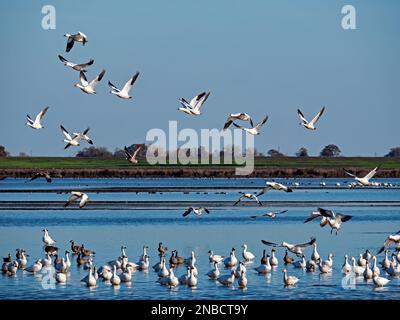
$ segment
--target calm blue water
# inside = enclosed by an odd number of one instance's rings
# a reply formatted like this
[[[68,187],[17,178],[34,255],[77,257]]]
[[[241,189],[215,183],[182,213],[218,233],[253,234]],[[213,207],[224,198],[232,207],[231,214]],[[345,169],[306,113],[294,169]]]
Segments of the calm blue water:
[[[169,289],[158,284],[156,272],[135,272],[131,286],[122,284],[118,289],[100,281],[95,289],[88,289],[80,281],[88,272],[72,264],[66,285],[55,285],[54,289],[43,289],[42,282],[47,273],[34,276],[19,271],[15,277],[0,275],[0,299],[124,299],[322,299],[400,299],[400,280],[394,278],[384,290],[374,290],[373,284],[357,279],[353,289],[345,289],[342,284],[342,275],[340,271],[344,254],[357,256],[366,249],[376,252],[388,234],[400,230],[400,189],[297,189],[293,193],[269,192],[261,197],[266,207],[219,205],[213,205],[212,201],[227,200],[234,202],[239,197],[238,190],[228,189],[242,184],[244,190],[265,184],[262,179],[60,179],[51,184],[39,181],[28,183],[21,179],[6,179],[0,183],[0,189],[43,189],[97,187],[145,186],[149,187],[166,186],[208,186],[208,190],[188,192],[158,192],[154,193],[110,192],[88,193],[92,201],[116,201],[125,200],[154,202],[154,206],[144,208],[136,207],[120,210],[96,210],[88,205],[86,210],[0,210],[0,255],[5,256],[9,253],[14,254],[16,248],[25,248],[30,255],[28,266],[43,256],[41,228],[47,227],[62,251],[69,249],[69,240],[73,239],[96,251],[95,265],[100,266],[120,255],[120,246],[125,244],[130,261],[137,262],[145,243],[150,246],[150,266],[158,262],[156,250],[159,241],[163,241],[170,249],[177,249],[180,255],[187,257],[193,249],[198,257],[199,280],[197,289],[190,289],[181,285],[174,289]],[[257,275],[251,268],[258,266],[263,249],[271,250],[261,243],[261,239],[277,242],[285,241],[295,243],[308,241],[311,236],[316,236],[319,251],[325,258],[330,253],[334,253],[334,272],[330,275],[320,275],[318,271],[314,273],[307,273],[289,266],[287,271],[301,279],[295,288],[284,288],[282,278],[283,259],[284,249],[277,249],[280,266],[268,276]],[[249,250],[257,255],[256,261],[247,266],[248,288],[243,290],[236,285],[232,288],[227,288],[210,280],[205,275],[211,268],[208,262],[207,250],[213,249],[216,253],[228,256],[231,248],[235,247],[240,257],[243,243],[249,245]],[[344,224],[338,235],[331,235],[328,228],[320,228],[317,221],[304,224],[304,220],[315,207],[308,206],[301,201],[335,201],[329,208],[355,217]],[[68,195],[52,193],[0,193],[0,201],[53,200],[64,201]],[[210,201],[210,215],[198,217],[192,216],[185,218],[181,216],[186,207],[178,202],[183,201]],[[289,209],[287,213],[274,220],[264,219],[253,219],[249,217],[272,210]],[[304,187],[317,187],[321,179],[296,180]],[[274,206],[270,209],[268,201],[289,201],[285,207]],[[337,182],[352,181],[347,179],[325,179],[327,185],[333,186]],[[342,201],[369,201],[361,206],[349,204]],[[178,201],[174,206],[164,207],[162,201]],[[178,276],[186,272],[184,267],[178,267],[174,273]],[[391,183],[399,185],[399,179],[387,179]],[[394,202],[386,205],[379,204],[380,200]],[[213,190],[215,186],[228,188],[225,190]],[[229,270],[221,267],[222,274],[228,274]],[[308,249],[306,255],[308,259],[312,249]],[[223,191],[227,194],[218,194]]]

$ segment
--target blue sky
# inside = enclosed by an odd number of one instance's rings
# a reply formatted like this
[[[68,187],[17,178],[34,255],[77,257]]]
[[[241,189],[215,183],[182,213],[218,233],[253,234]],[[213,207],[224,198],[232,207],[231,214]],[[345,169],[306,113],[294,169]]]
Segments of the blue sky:
[[[64,151],[60,124],[75,132],[91,126],[91,137],[96,144],[110,149],[143,141],[148,130],[154,128],[168,129],[168,120],[178,120],[178,128],[221,128],[229,112],[248,112],[256,121],[268,114],[271,118],[260,136],[256,136],[256,148],[265,153],[269,148],[277,148],[290,155],[303,146],[315,155],[327,144],[336,143],[345,155],[384,155],[391,147],[400,145],[399,68],[400,1],[293,1],[182,0],[160,1],[51,1],[1,1],[0,6],[0,34],[2,41],[0,56],[1,78],[0,141],[13,155],[22,151],[35,155],[72,156],[78,149]],[[93,57],[95,62],[88,71],[88,78],[94,77],[103,67],[107,74],[97,88],[98,95],[86,95],[73,86],[78,80],[78,73],[64,67],[57,57],[58,53],[75,62],[84,62]],[[204,90],[211,90],[211,95],[200,117],[191,117],[177,111],[179,97],[190,97]],[[121,87],[137,69],[141,74],[132,92],[134,100],[124,101],[109,94],[108,80]],[[316,133],[299,127],[296,109],[300,107],[309,118],[323,106],[327,108]],[[357,30],[343,30],[341,26],[341,7],[346,4],[354,4],[357,14]],[[45,118],[45,130],[34,131],[25,126],[25,114],[33,116],[46,105],[51,106]],[[78,44],[69,53],[65,53],[66,40],[62,34],[84,31],[90,40],[84,47]],[[56,8],[56,30],[43,30],[41,7],[49,3]]]

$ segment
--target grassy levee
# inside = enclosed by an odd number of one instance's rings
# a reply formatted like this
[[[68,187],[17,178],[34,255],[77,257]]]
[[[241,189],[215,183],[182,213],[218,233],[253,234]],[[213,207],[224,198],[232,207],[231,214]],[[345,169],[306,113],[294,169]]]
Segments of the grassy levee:
[[[136,165],[131,164],[124,159],[112,158],[73,158],[51,157],[8,157],[0,159],[0,176],[19,177],[28,177],[38,170],[48,170],[53,176],[68,177],[189,177],[237,177],[235,170],[239,166],[227,163],[217,164],[194,164],[184,165],[180,164],[150,165],[143,159]],[[254,161],[254,169],[249,176],[254,177],[345,177],[343,168],[347,168],[357,175],[363,176],[371,169],[379,165],[381,166],[377,176],[382,177],[400,177],[400,159],[377,157],[343,157],[331,158],[309,157],[302,158],[292,157],[273,158],[267,157],[256,157]]]

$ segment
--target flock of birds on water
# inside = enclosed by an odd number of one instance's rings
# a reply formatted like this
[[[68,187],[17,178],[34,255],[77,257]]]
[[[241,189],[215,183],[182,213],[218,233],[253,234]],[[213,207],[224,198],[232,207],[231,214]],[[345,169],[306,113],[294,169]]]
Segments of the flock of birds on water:
[[[151,268],[158,276],[160,285],[171,287],[182,285],[197,287],[199,274],[196,265],[197,258],[194,251],[186,258],[179,256],[177,249],[170,251],[160,242],[157,251],[159,258],[156,264],[151,267],[149,259],[148,246],[143,246],[143,252],[137,261],[130,261],[126,253],[126,247],[121,245],[121,255],[98,268],[94,264],[95,252],[82,245],[78,245],[71,239],[70,244],[70,251],[65,251],[65,255],[60,258],[59,249],[47,229],[44,228],[42,240],[44,244],[44,257],[38,259],[32,264],[28,264],[28,253],[23,249],[17,249],[14,260],[10,254],[3,259],[2,272],[9,276],[16,276],[18,272],[39,273],[54,267],[54,277],[57,283],[66,283],[71,275],[69,271],[74,259],[70,255],[74,256],[77,265],[87,270],[87,276],[81,280],[87,287],[96,287],[99,281],[109,282],[114,286],[132,282],[132,274],[137,271],[148,272]],[[225,286],[233,286],[236,282],[240,288],[246,288],[248,284],[247,273],[251,271],[260,274],[267,274],[276,270],[279,264],[275,248],[280,247],[285,248],[283,275],[283,285],[288,286],[295,286],[301,279],[288,274],[289,265],[311,272],[319,272],[325,274],[333,272],[333,254],[329,254],[325,261],[318,252],[316,238],[301,244],[292,244],[285,242],[278,243],[262,240],[263,244],[272,248],[269,255],[264,249],[259,265],[255,266],[256,257],[248,248],[246,244],[242,245],[241,260],[236,255],[236,251],[233,247],[228,256],[217,255],[212,251],[207,252],[212,269],[205,276]],[[396,278],[400,276],[400,231],[388,236],[375,256],[368,250],[356,257],[345,255],[341,271],[345,275],[351,274],[372,281],[376,287],[383,287],[390,281],[385,275]],[[96,94],[95,88],[105,75],[104,69],[89,82],[86,76],[87,68],[95,63],[93,59],[85,63],[74,63],[59,55],[60,61],[67,67],[79,72],[80,83],[74,85],[86,94]],[[255,125],[250,115],[243,112],[229,114],[222,129],[226,130],[232,125],[252,135],[259,135],[262,127],[268,120],[268,115]],[[320,218],[320,227],[330,226],[331,233],[339,231],[343,223],[351,220],[352,216],[334,212],[323,208],[319,208],[306,218],[305,223]],[[177,110],[195,116],[202,114],[202,108],[210,96],[210,92],[203,92],[188,101],[184,98],[177,99],[181,105]],[[262,207],[260,196],[270,190],[293,192],[293,189],[278,182],[267,181],[265,187],[258,193],[242,193],[233,206],[244,200],[256,201]],[[62,124],[60,126],[66,144],[64,148],[80,146],[81,140],[93,145],[92,139],[88,136],[89,128],[81,132],[69,132]],[[137,71],[120,89],[109,81],[110,93],[122,99],[132,99],[129,93],[141,74]],[[363,186],[377,186],[369,180],[378,172],[379,165],[363,177],[359,177],[344,169],[345,173],[356,180],[348,187]],[[77,201],[80,208],[84,208],[90,197],[82,191],[72,191],[64,206],[66,207]],[[79,32],[75,34],[65,34],[67,41],[66,53],[70,51],[76,42],[84,45],[89,41],[84,33]],[[297,110],[302,126],[309,130],[316,130],[316,124],[325,111],[324,106],[311,121],[307,120],[301,110]],[[49,108],[45,107],[34,119],[27,115],[27,127],[38,130],[44,128],[42,121]],[[144,145],[140,145],[133,153],[125,146],[126,160],[133,164],[138,163],[137,154]],[[197,216],[210,213],[210,209],[190,207],[183,214],[184,218],[192,213]],[[52,178],[49,172],[38,171],[30,180],[43,178],[51,184]],[[268,217],[274,219],[288,210],[269,212],[252,218]],[[178,265],[186,265],[186,272],[180,276],[174,274]],[[311,257],[306,260],[305,251],[309,247],[313,247]],[[235,122],[240,121],[250,122],[250,127],[246,128]],[[376,255],[385,252],[385,258],[378,263]],[[395,249],[390,258],[388,248],[395,245]]]
[[[43,229],[42,241],[44,245],[44,257],[36,260],[33,264],[29,265],[27,252],[23,249],[16,249],[15,259],[9,254],[3,258],[2,273],[11,277],[16,276],[18,272],[33,274],[47,272],[53,268],[55,271],[52,275],[57,283],[64,284],[68,282],[72,276],[69,271],[73,262],[87,271],[87,276],[80,280],[88,287],[96,287],[101,280],[114,286],[119,286],[123,283],[132,283],[134,272],[141,271],[148,272],[151,268],[158,276],[158,284],[172,288],[181,285],[196,288],[200,275],[196,265],[197,257],[194,251],[186,258],[179,255],[177,250],[169,250],[161,241],[157,247],[158,262],[150,267],[149,254],[149,247],[144,244],[142,253],[136,262],[129,260],[126,250],[126,246],[121,246],[121,252],[118,257],[99,267],[94,264],[95,251],[89,249],[70,240],[70,251],[65,251],[65,255],[60,258],[59,249],[47,229]],[[275,247],[285,248],[285,254],[283,258],[283,286],[288,287],[294,286],[301,280],[293,275],[289,275],[287,270],[289,265],[308,272],[314,272],[318,271],[322,274],[331,274],[334,269],[333,254],[329,254],[325,261],[318,252],[316,237],[307,242],[300,244],[292,244],[284,241],[279,244],[261,240],[264,245],[272,247],[270,255],[264,250],[258,266],[255,265],[256,255],[251,252],[246,244],[242,244],[241,261],[236,254],[236,249],[232,248],[228,256],[219,255],[210,250],[208,254],[209,263],[213,267],[204,276],[224,286],[233,287],[237,282],[238,288],[246,288],[248,284],[247,274],[249,271],[257,274],[266,275],[277,270],[279,263]],[[345,275],[353,275],[357,277],[362,277],[368,282],[372,281],[375,287],[383,287],[388,284],[390,280],[382,275],[385,273],[392,278],[400,278],[400,231],[395,234],[388,236],[377,254],[385,251],[385,258],[378,263],[377,257],[368,250],[349,260],[348,254],[344,255],[344,262],[340,271]],[[174,270],[181,265],[186,265],[186,271],[180,276],[176,275]],[[308,247],[312,247],[312,254],[307,261],[305,251]],[[388,247],[397,246],[390,259]]]

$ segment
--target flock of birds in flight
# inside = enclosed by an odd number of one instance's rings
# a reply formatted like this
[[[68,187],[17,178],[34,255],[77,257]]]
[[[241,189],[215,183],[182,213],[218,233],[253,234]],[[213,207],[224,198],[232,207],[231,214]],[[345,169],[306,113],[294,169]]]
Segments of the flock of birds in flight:
[[[114,285],[132,281],[132,273],[138,270],[147,271],[149,267],[148,247],[144,246],[138,262],[130,262],[125,251],[126,247],[122,246],[120,256],[97,269],[93,264],[95,252],[84,247],[84,245],[78,246],[71,239],[71,251],[76,257],[77,264],[88,270],[88,274],[82,281],[89,287],[95,286],[100,278]],[[284,259],[285,266],[291,265],[312,272],[319,269],[321,273],[331,273],[333,269],[333,255],[329,253],[328,260],[323,260],[317,251],[316,239],[312,238],[309,242],[301,244],[279,243],[262,240],[264,245],[273,247],[270,256],[264,250],[259,267],[252,268],[259,274],[268,274],[278,266],[275,247],[282,247],[286,249]],[[68,276],[68,271],[72,263],[67,250],[64,257],[59,258],[56,243],[49,234],[48,230],[44,229],[43,239],[45,258],[39,259],[32,265],[27,267],[27,253],[22,249],[17,249],[15,261],[9,255],[3,259],[2,272],[9,275],[15,275],[19,269],[29,273],[36,273],[54,265],[56,272],[54,276],[57,282],[66,283]],[[174,287],[181,284],[196,288],[199,274],[196,265],[196,257],[194,252],[186,259],[179,256],[177,250],[172,250],[168,268],[166,255],[168,250],[161,242],[158,247],[159,261],[152,269],[159,275],[159,284]],[[236,257],[234,247],[226,258],[209,251],[209,261],[214,267],[206,275],[224,285],[231,286],[236,280],[240,288],[246,287],[248,282],[246,274],[249,264],[255,260],[256,256],[248,250],[247,245],[243,243],[242,262]],[[350,265],[347,254],[341,271],[345,274],[353,273],[366,279],[371,279],[377,287],[385,286],[390,280],[380,276],[381,271],[377,265],[376,258],[368,250],[356,260],[353,256]],[[381,268],[389,275],[397,278],[400,274],[400,231],[388,237],[377,254],[385,252],[385,258],[381,263]],[[59,55],[60,61],[66,66],[79,72],[80,83],[74,85],[87,94],[96,94],[95,88],[105,75],[104,69],[92,80],[88,81],[86,76],[87,68],[95,63],[93,59],[85,63],[74,63]],[[259,135],[262,127],[268,120],[268,115],[255,125],[249,113],[230,113],[222,129],[226,130],[232,125],[252,135]],[[350,220],[352,216],[333,212],[319,207],[303,223],[319,218],[321,227],[328,225],[337,234],[343,223]],[[178,100],[181,105],[178,110],[189,115],[200,115],[203,107],[211,92],[202,92],[188,102],[184,97]],[[280,183],[268,181],[263,189],[257,194],[243,192],[233,206],[246,199],[257,202],[261,206],[260,196],[270,190],[293,192],[293,189]],[[65,149],[74,146],[80,146],[81,141],[94,144],[88,135],[89,128],[81,132],[71,134],[64,126],[59,125],[64,136]],[[110,93],[122,99],[132,99],[129,93],[141,73],[137,72],[120,89],[109,81]],[[307,120],[301,110],[297,110],[302,126],[309,130],[316,130],[316,124],[325,111],[324,106],[311,121]],[[89,41],[84,33],[79,32],[75,34],[65,34],[67,41],[66,53],[70,51],[76,42],[84,44]],[[78,200],[82,209],[90,199],[86,193],[78,191],[72,191],[68,200],[64,205],[66,207]],[[27,126],[37,130],[44,128],[42,121],[49,107],[45,107],[34,119],[27,115]],[[358,177],[345,169],[345,173],[354,178],[357,184],[364,186],[374,185],[370,180],[380,167],[376,167],[364,177]],[[183,214],[184,218],[192,213],[198,216],[211,213],[208,209],[203,207],[190,207]],[[124,148],[127,161],[134,164],[138,163],[137,154],[144,145],[140,145],[133,153],[126,147]],[[296,277],[288,275],[286,267],[282,270],[284,286],[293,286],[300,280]],[[178,278],[174,273],[174,268],[181,264],[187,264],[187,272]],[[45,178],[49,183],[53,179],[48,172],[38,172],[30,179]],[[276,217],[288,211],[284,210],[277,212],[270,212],[250,218]],[[313,252],[309,261],[305,259],[304,250],[313,245]],[[222,276],[218,266],[222,263],[231,271]],[[387,247],[397,245],[396,251],[389,260]],[[239,120],[251,123],[247,129],[235,122]],[[288,252],[295,254],[300,260],[295,262]]]

